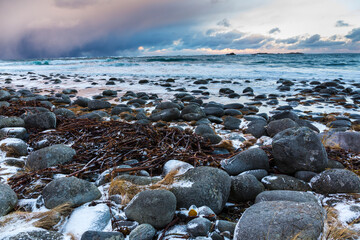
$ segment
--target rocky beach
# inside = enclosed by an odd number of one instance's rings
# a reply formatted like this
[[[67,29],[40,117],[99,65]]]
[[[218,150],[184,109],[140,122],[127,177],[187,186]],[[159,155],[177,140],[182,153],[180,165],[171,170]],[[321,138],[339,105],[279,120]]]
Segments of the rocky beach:
[[[310,74],[306,71],[293,75],[284,73],[275,77],[281,70],[267,71],[248,73],[249,77],[230,76],[222,77],[216,66],[213,73],[208,72],[211,66],[192,66],[194,74],[189,73],[187,64],[173,58],[165,61],[167,71],[177,71],[174,75],[150,72],[151,66],[141,72],[143,65],[135,66],[138,71],[132,76],[128,74],[134,67],[123,69],[123,74],[115,74],[112,65],[105,73],[98,70],[91,72],[90,60],[74,71],[69,67],[62,71],[58,70],[54,60],[8,65],[0,65],[0,178],[0,239],[57,239],[76,239],[87,240],[100,239],[157,240],[174,239],[220,240],[279,239],[360,239],[360,82],[344,70],[340,76],[329,79],[323,77],[336,75],[333,71]],[[157,61],[145,59],[147,64]],[[104,63],[114,62],[103,58]]]

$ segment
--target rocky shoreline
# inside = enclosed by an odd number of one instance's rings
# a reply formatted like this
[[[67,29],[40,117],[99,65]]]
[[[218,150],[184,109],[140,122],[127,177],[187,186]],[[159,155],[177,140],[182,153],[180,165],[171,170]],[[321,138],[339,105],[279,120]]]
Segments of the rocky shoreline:
[[[77,96],[78,89],[63,89],[59,92],[41,93],[18,86],[0,89],[0,147],[2,155],[0,162],[0,239],[213,239],[358,239],[360,228],[360,132],[360,115],[355,113],[341,114],[337,113],[319,114],[294,110],[299,105],[315,107],[325,102],[339,108],[357,110],[360,98],[359,83],[344,87],[341,80],[322,82],[310,81],[306,83],[280,79],[277,88],[280,94],[255,94],[251,87],[246,87],[240,94],[227,87],[219,88],[218,97],[232,100],[225,103],[208,101],[207,85],[211,79],[192,79],[192,86],[198,86],[198,90],[174,89],[175,93],[166,101],[155,93],[127,91],[123,94],[110,88],[120,82],[117,78],[107,78],[106,89],[89,98]],[[298,89],[296,96],[282,96],[280,92],[285,92],[298,85],[304,86]],[[158,86],[172,89],[175,79],[166,79]],[[275,109],[270,114],[259,111],[264,104]],[[144,87],[152,82],[140,79],[139,83]],[[242,98],[252,99],[245,104],[238,101]],[[341,210],[347,212],[347,217],[340,214]],[[13,80],[6,76],[9,85]]]

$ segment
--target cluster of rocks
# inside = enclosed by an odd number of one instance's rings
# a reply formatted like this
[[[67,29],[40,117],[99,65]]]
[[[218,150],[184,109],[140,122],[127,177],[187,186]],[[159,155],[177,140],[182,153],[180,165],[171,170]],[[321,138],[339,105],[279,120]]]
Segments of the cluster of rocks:
[[[19,117],[0,117],[0,149],[6,153],[5,163],[32,171],[36,171],[70,162],[77,153],[71,147],[61,144],[49,146],[39,141],[37,151],[30,151],[26,142],[32,129],[46,130],[57,128],[57,117],[124,120],[131,121],[140,124],[153,124],[160,127],[168,122],[181,124],[185,122],[193,126],[195,134],[201,135],[212,144],[219,144],[223,139],[212,126],[220,126],[225,130],[239,132],[243,130],[257,138],[264,136],[272,138],[272,153],[274,167],[269,165],[270,158],[264,150],[258,147],[249,148],[221,161],[221,169],[207,166],[194,167],[179,160],[171,160],[164,165],[164,175],[176,169],[178,174],[173,183],[153,188],[155,182],[161,183],[161,178],[154,179],[145,171],[139,176],[121,175],[112,181],[122,180],[124,184],[142,185],[142,191],[138,192],[125,207],[123,213],[110,210],[103,200],[109,194],[109,201],[116,206],[121,205],[123,196],[115,191],[103,194],[110,185],[98,175],[96,184],[74,177],[59,177],[54,179],[44,187],[37,204],[53,209],[67,203],[74,208],[64,229],[72,229],[80,215],[94,209],[99,213],[89,225],[87,231],[79,233],[82,239],[125,239],[124,233],[111,232],[107,226],[113,216],[116,220],[118,228],[127,228],[130,239],[152,239],[158,235],[180,232],[194,239],[285,239],[296,236],[300,239],[318,239],[324,230],[326,213],[314,193],[322,194],[345,193],[360,193],[360,178],[338,162],[329,160],[322,139],[338,144],[345,149],[359,152],[359,133],[346,131],[351,125],[351,120],[336,119],[329,125],[336,130],[328,133],[321,133],[311,122],[301,119],[296,113],[286,110],[277,112],[270,117],[266,114],[256,114],[259,110],[253,105],[244,105],[240,103],[223,104],[212,102],[207,103],[186,92],[175,94],[173,101],[163,101],[155,94],[127,92],[119,99],[128,103],[113,105],[108,100],[117,96],[117,91],[107,90],[92,99],[79,97],[75,100],[70,100],[76,93],[75,89],[66,89],[61,93],[49,96],[38,95],[26,90],[12,91],[0,90],[1,105],[5,107],[20,101],[38,101],[46,107],[24,107],[25,113]],[[6,183],[0,183],[0,217],[9,214],[18,205],[18,196]],[[248,201],[255,203],[245,211],[237,222],[221,220],[221,215],[228,202],[243,203]],[[8,239],[62,239],[62,233],[42,229],[20,233]],[[315,86],[311,93],[332,94],[331,88],[340,89],[339,85],[327,82],[319,84],[310,83]],[[220,93],[230,98],[241,97],[229,89],[220,89]],[[282,80],[280,90],[285,91],[292,86],[291,81]],[[257,101],[270,100],[268,96],[254,96]],[[252,96],[253,90],[248,88],[243,93]],[[211,80],[199,81],[193,84],[206,84]],[[352,94],[353,91],[342,89],[343,94]],[[242,121],[248,123],[245,130],[241,125]],[[83,114],[78,115],[78,107]],[[279,174],[275,174],[274,168]]]

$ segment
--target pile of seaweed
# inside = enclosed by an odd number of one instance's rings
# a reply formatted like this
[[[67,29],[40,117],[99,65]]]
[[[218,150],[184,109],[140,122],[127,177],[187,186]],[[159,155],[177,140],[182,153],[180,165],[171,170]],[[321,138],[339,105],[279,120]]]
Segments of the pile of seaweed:
[[[9,183],[18,196],[26,198],[31,197],[35,197],[40,194],[43,184],[37,184],[38,188],[34,190],[34,184],[41,182],[45,183],[50,182],[55,174],[63,174],[93,181],[102,173],[107,170],[114,174],[125,171],[130,173],[135,171],[146,170],[152,175],[160,175],[164,164],[168,160],[175,159],[190,163],[194,166],[210,166],[219,167],[219,162],[225,155],[212,155],[213,149],[209,142],[205,141],[202,137],[195,134],[190,130],[183,130],[173,127],[169,127],[165,126],[160,128],[149,125],[133,124],[125,122],[115,121],[99,121],[88,119],[78,119],[58,118],[58,125],[56,130],[49,130],[36,133],[30,135],[28,143],[31,148],[35,149],[56,144],[65,144],[70,146],[76,151],[76,155],[71,162],[57,166],[37,171],[20,173],[9,179]],[[132,161],[131,168],[116,168],[128,160],[138,160]]]

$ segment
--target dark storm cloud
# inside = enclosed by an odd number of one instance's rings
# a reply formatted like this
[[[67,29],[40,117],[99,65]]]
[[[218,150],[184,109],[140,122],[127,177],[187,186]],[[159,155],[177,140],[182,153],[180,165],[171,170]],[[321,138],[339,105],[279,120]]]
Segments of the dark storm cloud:
[[[276,27],[276,28],[271,29],[269,32],[269,34],[280,33],[280,29]]]
[[[338,20],[335,25],[335,27],[346,27],[351,26],[347,23],[346,23],[342,20]]]
[[[346,38],[350,39],[354,42],[360,42],[360,28],[356,28],[352,30],[349,34],[345,35]]]

